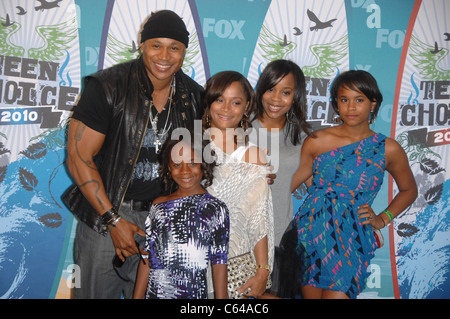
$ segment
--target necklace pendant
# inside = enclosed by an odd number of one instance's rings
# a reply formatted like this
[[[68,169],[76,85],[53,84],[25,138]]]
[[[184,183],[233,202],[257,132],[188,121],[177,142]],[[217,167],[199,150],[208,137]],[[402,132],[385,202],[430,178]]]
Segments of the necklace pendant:
[[[160,153],[159,152],[159,148],[161,147],[162,143],[160,139],[158,138],[157,137],[154,143],[156,154]]]

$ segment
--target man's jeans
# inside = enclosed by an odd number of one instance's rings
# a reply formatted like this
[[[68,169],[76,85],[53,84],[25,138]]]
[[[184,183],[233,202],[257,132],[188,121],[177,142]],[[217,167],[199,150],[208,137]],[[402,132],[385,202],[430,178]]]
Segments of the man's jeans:
[[[80,268],[81,279],[79,288],[74,288],[73,293],[73,298],[80,299],[98,299],[105,298],[109,299],[132,298],[136,279],[137,269],[139,262],[139,255],[134,255],[127,258],[125,262],[120,268],[114,269],[112,262],[115,255],[115,249],[109,232],[105,237],[93,230],[83,222],[79,222],[77,226],[74,251],[74,261]],[[137,225],[145,232],[145,220],[148,215],[148,211],[131,211],[128,203],[124,202],[119,213],[122,218]],[[138,243],[140,248],[144,247],[145,238],[136,234],[135,238]]]

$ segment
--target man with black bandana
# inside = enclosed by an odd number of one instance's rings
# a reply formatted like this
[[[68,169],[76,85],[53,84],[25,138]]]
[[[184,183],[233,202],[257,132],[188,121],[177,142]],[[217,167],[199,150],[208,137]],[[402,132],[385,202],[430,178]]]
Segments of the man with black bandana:
[[[67,166],[76,183],[63,195],[65,203],[79,219],[75,238],[74,261],[80,268],[80,287],[74,287],[74,298],[131,298],[139,259],[137,242],[142,248],[145,237],[144,222],[153,199],[160,195],[161,187],[156,165],[158,150],[173,129],[180,127],[193,128],[194,120],[202,117],[201,101],[202,87],[182,72],[181,68],[189,40],[189,34],[182,19],[172,11],[162,10],[152,14],[143,27],[141,34],[141,56],[134,60],[108,68],[86,77],[84,90],[74,111],[69,129]],[[125,262],[118,273],[111,263],[115,255]]]

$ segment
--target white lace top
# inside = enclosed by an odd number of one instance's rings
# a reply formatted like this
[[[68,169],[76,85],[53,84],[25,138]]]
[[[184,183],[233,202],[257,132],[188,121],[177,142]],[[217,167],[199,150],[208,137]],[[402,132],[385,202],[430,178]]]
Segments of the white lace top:
[[[261,239],[267,236],[268,242],[268,263],[271,269],[273,268],[274,243],[273,236],[273,211],[271,190],[266,178],[267,170],[265,166],[253,164],[241,160],[247,149],[255,144],[239,147],[233,154],[229,155],[224,152],[212,142],[211,144],[212,148],[216,153],[218,166],[214,169],[214,178],[213,183],[207,190],[214,196],[223,201],[227,205],[230,216],[230,235],[228,259],[250,252],[254,256],[254,247]]]

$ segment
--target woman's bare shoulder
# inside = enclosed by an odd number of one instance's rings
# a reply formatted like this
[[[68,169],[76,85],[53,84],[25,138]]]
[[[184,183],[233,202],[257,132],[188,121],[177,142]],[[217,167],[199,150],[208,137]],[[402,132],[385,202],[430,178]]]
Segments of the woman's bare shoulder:
[[[266,165],[267,163],[267,158],[265,153],[259,147],[252,145],[247,150],[244,155],[243,160],[249,163],[259,165]]]
[[[335,148],[336,143],[339,141],[339,136],[336,131],[334,127],[329,127],[331,128],[326,128],[316,131],[310,136],[305,139],[303,146],[305,148],[310,148],[315,151],[313,152],[317,155],[331,148],[331,149]]]

